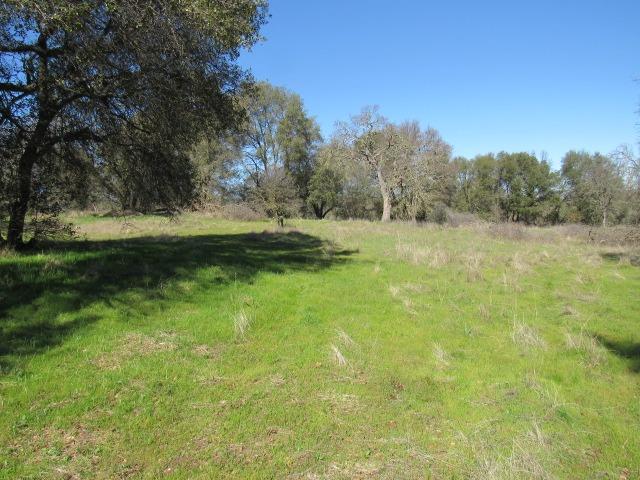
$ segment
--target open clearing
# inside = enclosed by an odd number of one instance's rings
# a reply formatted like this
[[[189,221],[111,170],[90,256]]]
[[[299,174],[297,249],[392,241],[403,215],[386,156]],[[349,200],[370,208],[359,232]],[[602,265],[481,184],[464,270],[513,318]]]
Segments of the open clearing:
[[[636,249],[586,244],[568,237],[569,229],[531,229],[509,237],[488,226],[452,228],[359,222],[295,221],[282,231],[267,222],[239,223],[193,215],[171,222],[159,217],[139,217],[125,224],[111,219],[76,218],[86,239],[54,245],[37,253],[0,255],[1,376],[0,381],[0,475],[4,478],[497,478],[588,478],[631,479],[640,477],[640,271]]]

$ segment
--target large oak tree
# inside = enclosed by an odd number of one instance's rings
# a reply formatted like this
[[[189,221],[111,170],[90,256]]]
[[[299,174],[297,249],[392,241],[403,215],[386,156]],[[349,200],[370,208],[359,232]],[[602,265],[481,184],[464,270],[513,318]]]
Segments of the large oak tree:
[[[221,128],[235,119],[239,110],[234,99],[248,76],[235,62],[241,49],[252,46],[259,38],[259,29],[266,17],[266,2],[261,0],[6,0],[0,4],[0,152],[3,164],[2,196],[8,212],[7,243],[14,248],[22,244],[25,221],[34,192],[34,176],[40,165],[55,164],[62,169],[80,158],[90,161],[95,168],[101,168],[110,161],[109,151],[117,150],[119,159],[131,157],[144,162],[173,162],[176,151],[192,142],[204,127]],[[153,168],[148,171],[163,172],[163,168]]]

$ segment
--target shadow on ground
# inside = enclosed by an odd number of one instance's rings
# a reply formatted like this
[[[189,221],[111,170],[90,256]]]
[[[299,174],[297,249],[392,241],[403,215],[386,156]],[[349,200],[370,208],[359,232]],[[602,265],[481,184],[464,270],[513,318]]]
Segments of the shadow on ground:
[[[122,305],[126,300],[118,300],[118,294],[135,292],[145,300],[163,301],[165,293],[164,285],[170,280],[195,280],[196,288],[205,290],[232,282],[251,283],[260,272],[283,273],[295,271],[318,271],[344,262],[355,252],[335,249],[335,245],[313,236],[297,232],[265,233],[207,235],[183,237],[162,236],[102,241],[77,241],[53,243],[37,253],[24,253],[0,262],[0,366],[5,372],[19,356],[33,355],[46,348],[60,344],[68,335],[100,319],[96,315],[80,315],[79,309],[99,301],[111,306],[120,301],[119,308],[135,309],[137,305]],[[218,267],[204,280],[197,272],[210,267]],[[64,322],[59,321],[61,314],[69,314]]]
[[[631,265],[636,266],[640,266],[640,255],[635,255],[626,253],[612,252],[605,252],[601,253],[601,257],[605,260],[612,262],[620,262],[626,260]]]
[[[596,335],[597,340],[612,353],[620,357],[629,361],[629,369],[636,373],[640,373],[640,343],[627,340],[616,340],[600,335]]]

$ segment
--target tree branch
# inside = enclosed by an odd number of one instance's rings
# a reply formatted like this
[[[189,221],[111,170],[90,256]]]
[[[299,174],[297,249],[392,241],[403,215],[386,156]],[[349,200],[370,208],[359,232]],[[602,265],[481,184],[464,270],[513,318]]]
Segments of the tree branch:
[[[31,83],[29,84],[20,84],[5,82],[0,82],[0,91],[8,92],[27,93],[32,93],[36,91],[36,84]]]

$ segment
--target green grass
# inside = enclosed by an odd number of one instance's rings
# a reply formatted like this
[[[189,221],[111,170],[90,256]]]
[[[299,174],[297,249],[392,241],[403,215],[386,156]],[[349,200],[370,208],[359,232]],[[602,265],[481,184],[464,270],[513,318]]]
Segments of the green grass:
[[[515,241],[492,235],[488,227],[445,228],[359,222],[293,221],[294,227],[279,231],[267,223],[239,223],[188,215],[175,224],[157,217],[138,217],[125,225],[109,219],[76,218],[85,239],[54,244],[36,252],[0,255],[0,478],[629,478],[640,477],[640,268],[629,261],[631,251],[582,244],[558,234],[535,229],[538,241]]]

